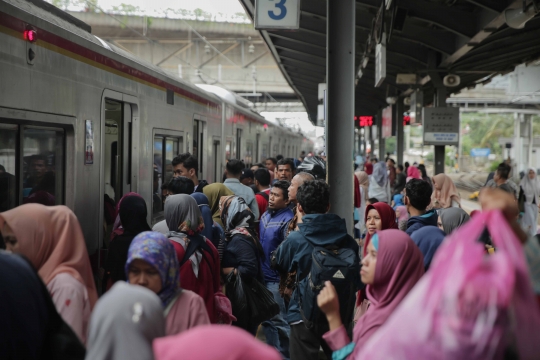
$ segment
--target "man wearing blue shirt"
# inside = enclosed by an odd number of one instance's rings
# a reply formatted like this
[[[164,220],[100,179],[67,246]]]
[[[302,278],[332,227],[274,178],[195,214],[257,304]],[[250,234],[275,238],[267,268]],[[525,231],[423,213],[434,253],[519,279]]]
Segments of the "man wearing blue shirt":
[[[284,240],[285,230],[289,222],[293,217],[293,213],[288,207],[289,200],[288,195],[289,181],[277,181],[271,189],[269,197],[268,210],[262,215],[259,226],[260,240],[265,255],[262,261],[262,268],[267,288],[272,292],[276,301],[280,307],[280,313],[269,320],[262,323],[262,328],[266,337],[267,344],[275,347],[281,354],[284,359],[289,359],[289,342],[290,328],[285,319],[287,312],[284,301],[279,292],[279,285],[280,277],[278,271],[271,269],[270,262],[270,256]]]

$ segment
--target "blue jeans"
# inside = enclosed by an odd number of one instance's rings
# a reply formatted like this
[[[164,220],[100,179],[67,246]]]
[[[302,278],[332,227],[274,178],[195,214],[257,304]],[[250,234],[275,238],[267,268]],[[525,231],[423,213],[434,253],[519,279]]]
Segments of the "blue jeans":
[[[275,316],[271,319],[262,323],[262,329],[265,335],[267,344],[276,348],[280,353],[284,360],[289,360],[289,348],[290,326],[285,320],[287,312],[283,298],[279,294],[279,282],[268,282],[266,285],[273,295],[280,308],[280,313]]]

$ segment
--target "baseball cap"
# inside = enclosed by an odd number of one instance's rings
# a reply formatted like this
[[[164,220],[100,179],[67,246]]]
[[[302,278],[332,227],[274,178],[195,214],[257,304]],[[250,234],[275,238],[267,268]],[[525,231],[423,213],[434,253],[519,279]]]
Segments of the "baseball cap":
[[[247,178],[254,178],[254,174],[252,170],[248,168],[246,168],[242,170],[242,173],[240,177],[240,180]]]

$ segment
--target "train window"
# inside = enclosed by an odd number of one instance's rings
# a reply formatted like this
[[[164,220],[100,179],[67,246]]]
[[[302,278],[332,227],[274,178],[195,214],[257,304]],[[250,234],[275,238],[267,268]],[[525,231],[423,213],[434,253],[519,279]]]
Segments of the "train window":
[[[244,159],[244,163],[246,167],[250,168],[253,162],[253,142],[249,141],[250,142],[246,142],[246,151]]]
[[[183,137],[168,137],[161,135],[154,135],[153,157],[154,159],[153,167],[154,171],[153,180],[153,203],[152,207],[153,211],[153,218],[156,219],[162,215],[167,192],[163,187],[173,178],[173,169],[172,162],[175,156],[177,156],[180,151],[183,144]]]
[[[237,129],[236,149],[236,151],[235,157],[240,160],[242,159],[241,152],[241,143],[242,133],[242,129]]]
[[[0,124],[0,212],[6,211],[16,206],[17,202],[17,184],[15,174],[17,174],[17,149],[18,129],[18,125]]]
[[[193,150],[192,154],[197,158],[199,170],[197,176],[202,179],[204,167],[203,160],[204,162],[204,122],[200,120],[194,120],[193,143]]]
[[[263,144],[262,147],[262,152],[261,156],[260,161],[263,162],[268,158],[268,144]]]
[[[226,160],[230,160],[231,159],[232,141],[233,140],[227,140],[226,143],[226,149],[225,147],[226,155]]]
[[[259,157],[260,141],[261,134],[256,134],[256,138],[255,151],[254,156],[255,162],[257,162],[261,160]]]
[[[63,203],[64,146],[64,129],[58,129],[26,126],[23,131],[23,203],[37,202],[46,205],[57,205]]]
[[[221,145],[220,147],[221,142],[218,140],[214,140],[213,145],[214,168],[214,182],[220,182],[221,172]]]
[[[23,126],[11,124],[0,124],[0,212],[13,208],[23,203],[39,203],[50,206],[62,204],[64,200],[64,155],[65,137],[64,130],[59,128]],[[23,188],[18,188],[21,183]]]

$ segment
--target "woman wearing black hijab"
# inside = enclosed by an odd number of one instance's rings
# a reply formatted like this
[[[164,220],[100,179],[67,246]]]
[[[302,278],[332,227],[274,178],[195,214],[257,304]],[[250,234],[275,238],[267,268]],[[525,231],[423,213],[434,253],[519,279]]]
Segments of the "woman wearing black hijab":
[[[74,332],[62,319],[56,310],[48,291],[35,270],[23,257],[0,250],[0,316],[2,324],[0,328],[0,358],[17,360],[50,359],[67,359],[80,360],[84,359],[85,353],[84,347]]]
[[[103,281],[104,286],[108,289],[115,281],[126,281],[125,266],[127,259],[128,250],[134,237],[140,233],[146,231],[153,231],[146,221],[147,213],[147,207],[143,198],[133,195],[123,199],[120,206],[119,213],[122,226],[124,230],[122,235],[117,236],[110,243],[107,259],[105,263],[105,275]]]

